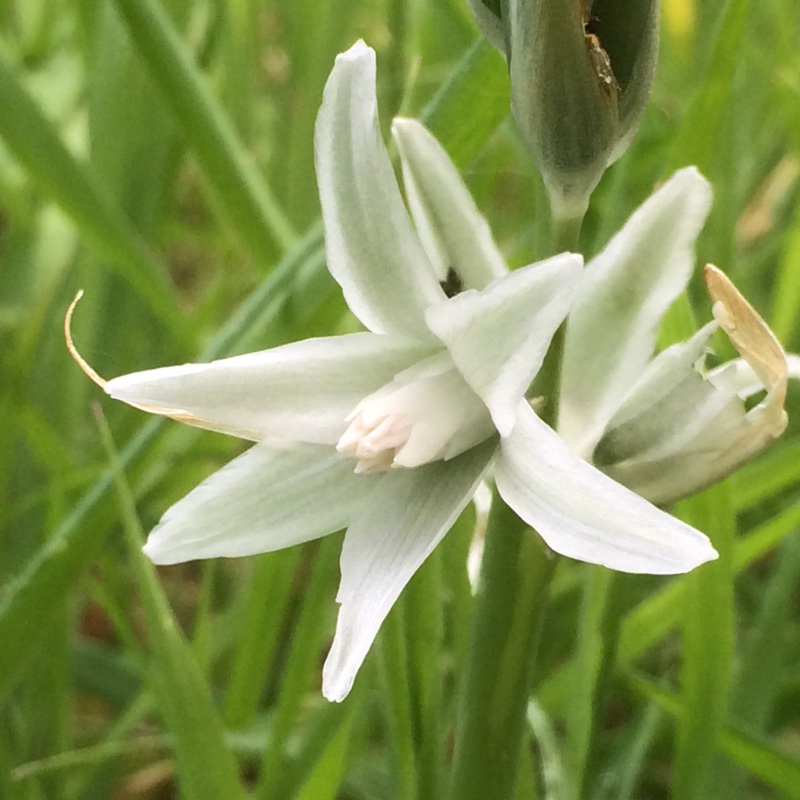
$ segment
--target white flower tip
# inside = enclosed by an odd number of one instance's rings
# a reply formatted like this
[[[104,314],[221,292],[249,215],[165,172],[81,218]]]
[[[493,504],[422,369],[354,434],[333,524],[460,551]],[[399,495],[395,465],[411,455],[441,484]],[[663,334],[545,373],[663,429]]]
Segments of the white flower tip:
[[[335,638],[330,651],[323,666],[322,683],[322,694],[330,702],[342,702],[348,695],[352,688],[360,661],[355,670],[348,663],[348,658],[342,651],[341,640]]]
[[[185,547],[181,547],[179,542],[169,534],[172,532],[167,524],[171,511],[167,511],[160,521],[150,532],[145,543],[142,547],[142,551],[152,563],[158,566],[168,566],[186,562],[198,557],[187,553]]]
[[[375,51],[365,43],[363,39],[359,39],[346,51],[337,55],[335,60],[337,63],[347,61],[349,62],[358,60],[365,57],[374,57]]]
[[[698,542],[698,546],[694,554],[695,560],[687,571],[693,569],[701,564],[717,560],[719,557],[719,553],[713,546],[707,537],[703,534],[703,543]]]
[[[422,130],[427,133],[427,131],[421,123],[415,119],[406,117],[396,117],[392,119],[391,130],[394,137],[403,136],[404,134]]]
[[[719,553],[713,546],[710,540],[706,535],[694,528],[679,522],[680,526],[687,534],[675,548],[670,559],[671,563],[668,567],[663,563],[661,568],[653,569],[653,574],[685,574],[708,562],[714,561],[719,558]]]
[[[348,686],[345,687],[341,685],[327,686],[323,681],[322,694],[329,702],[341,703],[346,698],[349,693],[352,683]]]
[[[64,321],[64,333],[67,348],[70,354],[82,370],[92,381],[105,390],[107,383],[85,360],[80,354],[74,344],[71,333],[71,323],[74,310],[78,302],[83,297],[83,290],[79,290],[67,310]]]
[[[711,205],[713,192],[710,182],[703,176],[696,166],[689,166],[679,170],[669,179],[668,184],[674,187],[679,194],[688,194],[690,198],[695,199],[701,208],[707,211]]]
[[[154,564],[161,565],[167,563],[162,560],[163,554],[158,553],[160,549],[154,541],[151,534],[143,546],[142,551]]]

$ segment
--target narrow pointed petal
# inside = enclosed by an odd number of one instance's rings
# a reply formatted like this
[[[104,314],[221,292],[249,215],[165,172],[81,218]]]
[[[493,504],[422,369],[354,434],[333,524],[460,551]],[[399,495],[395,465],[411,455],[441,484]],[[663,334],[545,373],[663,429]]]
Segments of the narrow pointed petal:
[[[350,309],[369,330],[378,333],[399,333],[422,338],[426,332],[423,320],[424,308],[444,298],[437,277],[411,225],[379,127],[375,84],[376,72],[375,52],[361,41],[339,56],[326,85],[315,131],[315,150],[317,175],[326,239],[329,271],[341,286]]]
[[[579,255],[566,253],[515,271],[495,281],[481,292],[466,291],[428,311],[427,320],[432,331],[445,343],[457,367],[467,382],[486,404],[501,436],[508,436],[513,428],[519,403],[539,369],[554,334],[568,312],[581,276],[582,259]]]
[[[147,540],[144,551],[158,565],[212,557],[235,557],[274,551],[319,537],[343,528],[361,511],[377,483],[378,476],[355,476],[352,462],[328,446],[295,444],[286,447],[258,444],[212,475],[166,512]]]
[[[496,244],[487,221],[479,211],[473,199],[448,155],[429,131],[416,120],[396,118],[392,126],[392,132],[400,152],[407,200],[421,241],[441,281],[446,281],[450,270],[464,289],[482,289],[492,281],[508,272],[505,261]]]
[[[523,402],[513,434],[502,442],[495,470],[497,487],[502,497],[517,514],[537,531],[552,549],[564,555],[624,572],[658,574],[682,573],[716,557],[716,552],[703,534],[662,511],[591,466],[576,455],[552,429],[539,419],[527,404]]]
[[[694,243],[710,207],[711,191],[708,183],[693,167],[680,171],[639,208],[599,256],[587,265],[579,291],[569,317],[565,337],[558,431],[577,452],[588,458],[609,420],[644,369],[653,351],[661,318],[689,280],[694,260]]]
[[[257,441],[268,436],[315,443],[334,444],[345,430],[347,417],[360,400],[403,369],[431,352],[430,348],[405,339],[362,333],[343,336],[306,340],[280,347],[203,364],[189,364],[134,373],[111,380],[104,387],[108,395],[150,412],[168,416],[193,425]]]
[[[342,580],[336,600],[341,604],[334,641],[323,670],[323,693],[329,700],[340,701],[346,697],[358,671],[383,621],[405,585],[451,527],[472,496],[488,465],[496,446],[495,440],[478,446],[447,463],[438,462],[411,470],[397,470],[385,474],[363,513],[351,525],[347,532],[341,557]]]

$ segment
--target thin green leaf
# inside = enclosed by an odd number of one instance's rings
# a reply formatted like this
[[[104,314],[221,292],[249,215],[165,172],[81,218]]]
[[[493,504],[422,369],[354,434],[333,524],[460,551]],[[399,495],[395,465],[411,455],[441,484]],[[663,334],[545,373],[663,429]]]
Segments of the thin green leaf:
[[[721,750],[732,759],[767,784],[784,793],[785,797],[797,800],[800,796],[800,761],[784,755],[769,745],[729,724],[722,730],[719,740]],[[683,706],[677,696],[665,690],[646,678],[638,674],[630,674],[628,677],[631,685],[638,693],[657,703],[659,707],[678,720],[687,715],[687,708]],[[688,714],[693,713],[690,706]],[[711,794],[705,797],[716,796]]]
[[[462,58],[453,74],[444,84],[422,113],[422,120],[433,131],[456,165],[462,167],[470,162],[508,113],[510,92],[507,70],[502,57],[481,37],[475,43]]]
[[[440,721],[442,708],[441,687],[441,662],[443,633],[441,613],[432,613],[432,609],[440,609],[442,602],[442,574],[441,553],[433,552],[411,580],[401,599],[404,606],[412,706],[415,720],[419,792],[421,797],[439,797],[441,790],[441,748]]]
[[[113,202],[85,165],[81,165],[65,147],[57,133],[24,89],[12,67],[0,55],[0,135],[13,154],[26,169],[43,192],[62,208],[73,220],[83,235],[163,320],[173,326],[182,318],[159,259],[136,234],[120,210]]]
[[[720,555],[718,560],[705,565],[686,576],[682,632],[681,688],[684,706],[692,708],[692,713],[681,717],[677,738],[673,792],[676,800],[706,800],[711,790],[710,782],[719,739],[726,717],[734,651],[733,562],[733,544],[736,523],[731,501],[729,484],[724,482],[679,505],[679,513],[697,527],[707,532]]]
[[[289,250],[297,239],[293,228],[266,183],[260,178],[226,114],[212,94],[199,70],[190,57],[177,31],[157,0],[114,0],[115,6],[124,19],[138,53],[162,91],[193,151],[204,175],[214,190],[231,226],[235,229],[257,262],[271,264],[276,253]]]
[[[619,576],[610,570],[592,565],[582,565],[584,572],[584,589],[576,641],[575,667],[572,673],[573,679],[570,689],[571,698],[568,706],[567,737],[571,767],[570,772],[575,797],[588,797],[594,780],[591,771],[602,729],[609,678],[614,663],[621,619],[620,596],[624,576]]]
[[[320,540],[313,558],[313,569],[304,590],[301,610],[292,630],[291,644],[284,666],[280,684],[281,688],[273,717],[269,744],[264,756],[255,795],[258,800],[277,800],[285,796],[282,783],[288,779],[284,774],[287,741],[302,709],[305,694],[318,676],[319,649],[330,615],[333,610],[330,600],[334,583],[338,576],[338,556],[341,546],[339,537],[332,535]]]
[[[381,627],[378,639],[380,659],[380,675],[383,688],[383,712],[386,719],[394,764],[398,800],[415,800],[418,796],[418,787],[412,714],[412,700],[411,696],[406,632],[404,623],[405,605],[399,602],[391,611]]]
[[[43,638],[47,623],[62,606],[64,597],[81,575],[86,564],[98,551],[109,532],[109,528],[98,523],[98,514],[113,487],[112,473],[108,470],[81,499],[16,580],[6,588],[0,600],[0,641],[14,641],[15,647],[0,648],[0,699],[8,692],[34,647]],[[295,271],[318,251],[320,244],[319,229],[314,229],[254,292],[223,328],[200,357],[200,361],[213,359],[234,351],[238,343],[252,328],[268,324],[270,319],[280,313],[278,299],[286,296],[291,289]],[[120,462],[126,470],[139,461],[157,439],[165,425],[163,418],[155,418],[146,423],[139,432],[120,452]]]
[[[306,773],[307,779],[298,793],[294,796],[295,800],[335,800],[340,796],[339,790],[347,763],[347,753],[356,714],[354,703],[348,714],[342,714],[339,727],[330,738],[327,745],[313,769]]]
[[[287,550],[261,556],[244,597],[243,606],[243,622],[233,656],[225,707],[226,722],[231,728],[244,729],[252,725],[266,686],[270,677],[275,650],[279,640],[280,624],[291,598],[292,578],[298,563],[301,548],[291,548]]]
[[[787,630],[787,609],[792,608],[792,599],[800,577],[800,536],[796,535],[781,547],[774,572],[764,589],[753,625],[745,644],[741,649],[740,663],[732,693],[731,715],[746,726],[749,731],[761,735],[765,734],[781,697],[784,686],[783,676],[785,667],[794,657],[790,634]],[[727,765],[720,765],[714,783],[722,796],[732,798],[741,796],[744,780],[743,772],[729,769]]]
[[[703,46],[709,53],[707,68],[683,118],[677,135],[673,140],[669,157],[662,174],[664,179],[681,166],[692,164],[707,172],[720,140],[720,132],[731,97],[731,85],[734,74],[741,60],[743,41],[747,28],[746,23],[752,0],[727,0],[718,17],[717,26],[709,47]],[[700,34],[704,46],[706,37]]]
[[[140,549],[145,538],[136,514],[135,503],[125,480],[109,429],[102,416],[98,414],[103,442],[111,464],[131,561],[146,621],[154,659],[149,677],[166,725],[172,734],[182,794],[191,800],[204,800],[209,797],[219,797],[228,800],[244,799],[246,795],[239,780],[236,760],[226,745],[223,726],[202,673],[190,646],[182,636],[159,582],[154,567]]]

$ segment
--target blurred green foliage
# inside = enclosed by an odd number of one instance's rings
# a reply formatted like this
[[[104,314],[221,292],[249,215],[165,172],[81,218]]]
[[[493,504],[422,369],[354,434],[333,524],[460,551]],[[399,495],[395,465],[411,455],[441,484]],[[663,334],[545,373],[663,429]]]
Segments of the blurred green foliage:
[[[0,19],[0,797],[9,800],[253,796],[261,799],[430,800],[446,776],[471,597],[465,567],[472,523],[465,517],[410,584],[346,704],[329,706],[319,695],[319,667],[333,630],[338,539],[257,558],[153,570],[128,544],[172,503],[241,448],[240,442],[158,421],[105,399],[68,357],[61,330],[65,308],[78,288],[87,291],[73,325],[76,344],[103,376],[250,350],[352,327],[339,291],[325,270],[313,168],[312,131],[321,91],[335,55],[361,36],[377,49],[383,122],[397,113],[424,117],[457,161],[512,265],[527,263],[548,250],[548,214],[541,185],[506,113],[509,92],[502,60],[483,43],[462,0],[294,0],[1,0]],[[800,798],[800,391],[789,397],[790,430],[773,449],[725,483],[677,510],[708,531],[724,555],[712,569],[676,579],[618,575],[562,560],[547,618],[519,799]],[[800,351],[800,9],[795,0],[662,0],[662,54],[651,103],[630,152],[607,173],[594,197],[581,245],[591,255],[673,167],[696,162],[715,187],[715,204],[697,256],[723,267],[774,327],[787,349]],[[689,294],[697,320],[710,318],[708,303],[698,281]],[[99,403],[116,446],[105,444],[92,405]]]

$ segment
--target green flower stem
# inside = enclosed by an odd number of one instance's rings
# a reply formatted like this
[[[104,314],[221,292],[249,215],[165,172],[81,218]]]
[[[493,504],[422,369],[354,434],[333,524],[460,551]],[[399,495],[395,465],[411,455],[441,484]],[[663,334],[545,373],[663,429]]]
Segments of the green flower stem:
[[[555,429],[558,418],[558,408],[562,355],[564,343],[566,323],[562,323],[552,338],[547,354],[528,395],[530,397],[542,397],[545,401],[543,406],[537,409],[537,414]],[[559,216],[555,213],[552,222],[552,254],[564,252],[578,252],[579,238],[586,208],[572,216]]]
[[[573,215],[563,216],[554,215],[552,226],[553,236],[553,252],[558,253],[568,251],[577,252],[580,232],[585,215],[586,209]]]
[[[513,797],[523,738],[525,715],[545,604],[556,561],[545,545],[505,503],[495,490],[488,525],[479,589],[475,601],[457,723],[450,798],[456,800]],[[555,336],[533,388],[533,396],[541,394],[547,401],[539,415],[551,425],[557,417],[557,401],[564,330],[563,324]],[[567,218],[555,218],[553,226],[554,252],[577,249],[583,214]]]
[[[547,594],[556,562],[544,544],[495,493],[489,520],[479,588],[476,596],[456,730],[453,770],[449,796],[451,800],[478,800],[513,797],[523,738],[526,706],[531,687],[532,673]]]

